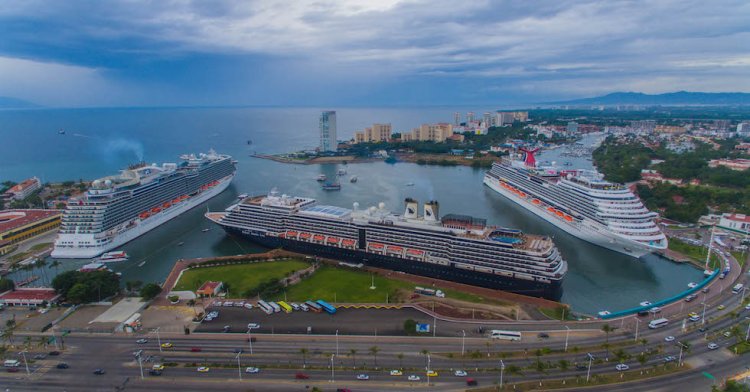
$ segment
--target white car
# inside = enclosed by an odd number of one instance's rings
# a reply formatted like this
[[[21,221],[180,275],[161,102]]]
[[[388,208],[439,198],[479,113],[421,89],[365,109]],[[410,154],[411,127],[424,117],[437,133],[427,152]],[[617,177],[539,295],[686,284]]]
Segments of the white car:
[[[641,303],[640,301],[640,306],[645,307],[651,306],[651,302],[647,301],[642,301]]]
[[[292,310],[297,311],[301,310],[300,307],[297,303],[291,303],[290,306],[294,309]]]
[[[749,304],[745,306],[745,310],[750,310],[750,304]]]
[[[625,364],[620,364],[616,365],[616,370],[621,371],[625,371],[629,369],[629,366]]]
[[[689,318],[689,321],[694,322],[700,321],[701,317],[698,315],[694,315]]]
[[[244,306],[246,309],[252,309],[253,307],[254,306],[250,303],[245,303]]]
[[[246,373],[259,373],[260,369],[256,367],[247,367],[245,370]]]
[[[403,374],[401,370],[391,370],[390,373],[391,376],[401,376]]]
[[[461,370],[456,370],[454,373],[455,376],[460,377],[465,377],[469,374],[465,371]]]
[[[260,324],[254,323],[249,323],[247,326],[248,329],[258,329],[260,328]]]
[[[667,342],[671,342],[675,340],[675,337],[673,336],[667,336],[663,339]]]
[[[407,379],[410,381],[420,381],[420,377],[416,375],[409,375]]]
[[[148,339],[142,338],[136,341],[137,344],[143,344],[148,343]]]
[[[197,370],[197,372],[206,373],[210,371],[210,368],[208,367],[198,367]]]
[[[369,375],[365,374],[359,374],[356,376],[357,380],[369,380]]]
[[[708,344],[708,348],[712,350],[718,349],[719,347],[719,345],[713,342],[712,342]]]
[[[650,313],[655,314],[662,312],[660,307],[652,307],[649,311]]]

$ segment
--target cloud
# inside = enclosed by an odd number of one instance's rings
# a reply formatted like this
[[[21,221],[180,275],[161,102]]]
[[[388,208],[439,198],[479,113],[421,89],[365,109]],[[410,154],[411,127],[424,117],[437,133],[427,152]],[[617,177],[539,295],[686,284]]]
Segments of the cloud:
[[[533,94],[543,101],[549,96],[605,93],[621,88],[671,91],[695,88],[706,90],[747,89],[745,82],[731,83],[750,70],[750,23],[750,1],[732,0],[709,2],[694,0],[632,1],[564,0],[553,2],[534,0],[522,2],[478,0],[456,1],[395,0],[235,1],[169,1],[98,2],[6,1],[0,3],[0,56],[30,59],[36,63],[69,65],[68,74],[93,86],[114,83],[152,92],[140,94],[141,99],[172,101],[181,99],[255,102],[268,93],[280,102],[291,102],[300,91],[312,100],[322,85],[330,84],[338,95],[329,91],[318,98],[345,100],[372,89],[403,88],[435,84],[451,90],[446,93],[459,97],[490,101],[500,96],[511,99],[515,94]],[[188,96],[199,85],[202,95]],[[126,95],[132,99],[140,95],[134,90]],[[724,74],[715,68],[732,69]]]

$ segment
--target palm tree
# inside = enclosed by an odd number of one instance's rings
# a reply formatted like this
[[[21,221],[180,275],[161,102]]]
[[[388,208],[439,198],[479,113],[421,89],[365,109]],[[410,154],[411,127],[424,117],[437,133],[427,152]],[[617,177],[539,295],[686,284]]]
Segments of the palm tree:
[[[60,261],[55,259],[50,263],[50,267],[54,267],[56,271],[56,275],[59,274],[59,269],[58,267],[62,264],[59,262]]]
[[[303,368],[306,368],[306,355],[308,354],[309,350],[306,348],[300,348],[300,350],[299,351],[303,358]]]
[[[404,356],[404,354],[402,353],[397,354],[397,356],[399,360],[399,368],[402,369],[403,369],[403,364],[402,364]]]
[[[569,363],[568,361],[564,359],[560,359],[558,362],[560,369],[564,372],[568,369],[569,365]]]
[[[10,344],[12,347],[13,343],[13,338],[14,328],[8,328],[6,327],[2,332],[0,335],[5,342]]]
[[[30,336],[25,336],[24,339],[24,348],[28,350],[29,349],[31,348],[32,341],[32,337]]]
[[[604,324],[601,329],[606,335],[606,345],[605,347],[607,351],[606,357],[608,358],[609,354],[609,346],[608,339],[609,333],[613,331],[615,329],[608,324]]]
[[[427,362],[427,357],[430,352],[426,349],[422,349],[421,352],[421,354],[425,356]],[[426,362],[426,366],[425,368],[427,368],[427,364]]]
[[[369,348],[370,353],[374,356],[374,364],[376,369],[378,368],[377,361],[377,353],[380,351],[378,347],[377,346],[373,346]]]
[[[43,259],[45,258],[37,258],[34,264],[35,267],[40,269],[42,273],[42,274],[45,284],[48,284],[49,281],[46,270],[47,262]]]
[[[197,312],[196,314],[195,307],[196,303],[195,299],[191,299],[187,301],[187,305],[193,309],[194,315],[196,318],[197,316]]]
[[[353,361],[353,368],[357,369],[356,368],[356,356],[357,350],[355,349],[350,349],[349,354],[352,357]]]

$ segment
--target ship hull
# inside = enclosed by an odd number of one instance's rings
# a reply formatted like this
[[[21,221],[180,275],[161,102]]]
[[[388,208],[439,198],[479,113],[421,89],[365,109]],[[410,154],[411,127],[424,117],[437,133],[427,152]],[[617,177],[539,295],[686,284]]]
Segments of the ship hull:
[[[229,226],[222,226],[228,234],[242,237],[268,248],[281,248],[291,251],[353,263],[360,263],[371,266],[409,273],[415,275],[456,282],[493,289],[501,290],[529,296],[540,297],[556,301],[560,299],[562,294],[561,280],[554,280],[549,283],[519,279],[467,270],[451,266],[440,265],[354,249],[346,249],[308,242],[269,236],[263,233],[240,229]]]
[[[69,259],[87,259],[94,258],[104,253],[121,246],[131,241],[190,210],[216,196],[225,190],[230,184],[235,174],[219,180],[219,184],[181,203],[152,216],[129,229],[116,235],[112,240],[100,246],[84,247],[56,247],[50,255],[52,258]],[[79,242],[88,240],[93,243],[93,234],[60,234],[57,241],[68,241]]]
[[[590,243],[633,257],[638,258],[658,250],[647,246],[636,241],[631,240],[618,236],[605,227],[595,222],[587,220],[577,224],[568,222],[527,201],[515,195],[501,187],[498,180],[490,176],[486,175],[484,178],[484,184],[507,199],[521,206],[549,223],[574,236]]]

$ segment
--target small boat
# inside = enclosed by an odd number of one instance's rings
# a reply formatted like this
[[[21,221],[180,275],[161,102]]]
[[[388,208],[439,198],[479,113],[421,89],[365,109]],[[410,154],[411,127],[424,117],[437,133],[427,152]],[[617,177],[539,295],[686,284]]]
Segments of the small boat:
[[[67,132],[63,129],[60,129],[58,132],[58,134],[63,135],[67,134],[65,133]]]
[[[206,232],[210,231],[210,228],[207,228],[200,230],[205,233]]]
[[[244,193],[239,195],[238,196],[238,200],[242,200],[248,197],[249,197],[249,195]]]
[[[179,246],[183,246],[184,244],[184,242],[180,242],[176,245]]]
[[[323,185],[322,184],[322,189],[328,191],[339,190],[341,189],[341,185],[338,183],[328,183],[328,182]]]
[[[316,181],[323,182],[327,180],[327,176],[323,174],[319,175],[316,179]]]
[[[690,282],[689,284],[688,282],[688,287],[690,288],[694,288],[698,285],[694,282]]]
[[[350,180],[351,183],[356,183],[358,180],[357,176],[355,175],[351,177]]]
[[[114,251],[106,253],[99,257],[98,261],[104,263],[113,262],[128,261],[129,257],[126,252],[122,251]]]
[[[247,145],[251,145],[253,143],[252,140],[247,140]]]
[[[342,176],[348,173],[347,172],[347,171],[343,169],[339,169],[337,172],[338,177],[339,176]]]
[[[409,182],[404,185],[408,186],[414,186],[415,184],[413,182]]]
[[[146,260],[144,260],[138,264],[138,267],[142,267],[144,264],[145,266]]]

